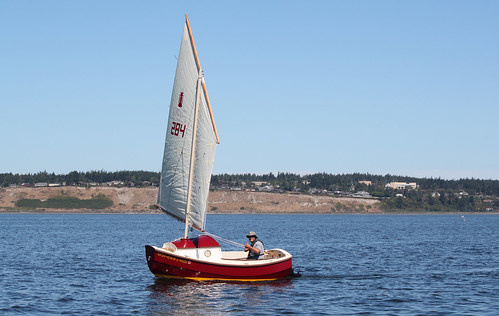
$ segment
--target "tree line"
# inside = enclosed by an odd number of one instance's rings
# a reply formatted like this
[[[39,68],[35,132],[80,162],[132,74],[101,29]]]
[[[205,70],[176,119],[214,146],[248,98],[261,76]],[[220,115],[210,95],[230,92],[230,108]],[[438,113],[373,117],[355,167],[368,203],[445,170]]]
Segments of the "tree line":
[[[21,186],[33,186],[37,183],[64,184],[69,186],[76,185],[101,184],[113,182],[118,182],[125,186],[139,186],[150,185],[154,183],[159,183],[160,173],[158,172],[144,171],[120,171],[110,172],[102,170],[98,171],[93,171],[83,172],[73,171],[66,174],[61,174],[49,173],[45,171],[32,174],[20,174],[4,173],[0,174],[0,185],[6,187],[14,185]]]
[[[306,191],[312,188],[331,191],[341,191],[364,190],[382,197],[386,192],[386,184],[393,182],[416,182],[420,190],[451,191],[465,191],[471,195],[482,194],[499,196],[499,180],[486,180],[470,178],[455,180],[449,180],[438,178],[419,178],[406,176],[386,175],[374,175],[366,173],[338,174],[318,173],[307,175],[279,172],[275,176],[272,172],[267,174],[246,173],[242,174],[226,174],[212,175],[211,184],[216,187],[226,183],[234,186],[239,186],[243,183],[249,185],[254,182],[265,182],[280,188],[285,191]],[[125,186],[158,185],[161,173],[149,171],[107,171],[101,170],[84,172],[72,171],[67,174],[56,174],[45,171],[25,174],[0,173],[0,185],[4,187],[15,185],[42,183],[63,183],[70,185],[93,183],[101,184],[115,181],[122,182]],[[371,181],[371,186],[360,182],[360,181]]]
[[[243,182],[249,183],[257,181],[267,182],[278,186],[286,191],[301,191],[305,192],[311,188],[333,191],[357,191],[364,190],[375,195],[380,196],[391,195],[391,190],[386,188],[386,184],[393,182],[416,182],[420,190],[451,191],[465,191],[471,195],[479,194],[499,196],[499,180],[464,179],[454,180],[447,180],[439,178],[419,178],[406,176],[386,175],[374,175],[366,173],[339,174],[317,173],[309,175],[301,175],[290,173],[279,172],[276,176],[272,173],[263,175],[251,174],[224,174],[212,176],[212,184],[232,183],[237,185]],[[371,185],[359,182],[361,181],[370,181]]]

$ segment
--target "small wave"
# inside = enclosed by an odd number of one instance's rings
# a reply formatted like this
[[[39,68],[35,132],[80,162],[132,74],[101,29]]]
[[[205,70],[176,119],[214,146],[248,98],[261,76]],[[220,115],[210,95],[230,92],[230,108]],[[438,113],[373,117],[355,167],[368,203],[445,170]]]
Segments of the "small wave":
[[[380,279],[390,277],[389,275],[379,274],[344,274],[332,275],[302,274],[301,278],[303,279],[316,280],[322,280],[320,279],[329,280],[342,280],[346,279],[353,280],[365,280]]]

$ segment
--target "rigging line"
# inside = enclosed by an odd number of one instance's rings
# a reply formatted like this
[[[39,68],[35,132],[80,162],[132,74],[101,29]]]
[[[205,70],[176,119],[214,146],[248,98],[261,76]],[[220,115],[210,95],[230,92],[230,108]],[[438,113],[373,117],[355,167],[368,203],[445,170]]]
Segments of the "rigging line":
[[[205,231],[203,233],[209,236],[226,243],[233,245],[234,246],[243,247],[246,245],[236,242],[232,241],[216,235],[209,233]]]

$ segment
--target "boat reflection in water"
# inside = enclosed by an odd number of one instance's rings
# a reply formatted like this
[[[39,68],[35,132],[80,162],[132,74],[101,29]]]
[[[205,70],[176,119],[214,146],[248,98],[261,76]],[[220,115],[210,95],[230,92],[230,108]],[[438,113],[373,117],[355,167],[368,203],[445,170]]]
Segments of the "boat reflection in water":
[[[147,313],[156,314],[171,314],[169,313],[182,314],[187,313],[192,314],[198,312],[204,315],[212,313],[229,312],[239,312],[247,310],[253,306],[274,306],[278,309],[283,302],[279,302],[278,298],[284,295],[289,295],[288,292],[294,290],[293,279],[286,279],[273,281],[257,282],[240,282],[232,281],[228,282],[216,281],[194,281],[182,279],[176,279],[156,278],[154,283],[145,289],[149,292],[150,302]]]

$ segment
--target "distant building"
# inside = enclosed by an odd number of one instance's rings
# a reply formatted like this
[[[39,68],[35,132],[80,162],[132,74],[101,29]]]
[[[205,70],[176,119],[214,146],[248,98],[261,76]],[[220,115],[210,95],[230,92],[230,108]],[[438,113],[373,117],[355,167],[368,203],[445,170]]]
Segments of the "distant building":
[[[252,182],[256,187],[260,187],[264,185],[268,184],[268,182],[260,181],[254,181]]]
[[[406,189],[417,189],[418,185],[414,182],[410,183],[404,182],[391,182],[385,185],[387,186],[384,187],[389,187],[393,189],[401,190]]]
[[[372,185],[372,181],[362,180],[364,181],[358,181],[358,183],[365,184],[369,186]]]
[[[356,192],[351,196],[355,197],[370,198],[371,196],[368,192],[364,191],[360,191]]]
[[[260,191],[269,192],[270,192],[274,190],[274,186],[270,185],[264,185],[266,186],[260,187]]]
[[[119,181],[115,180],[116,181],[112,181],[104,183],[104,185],[109,186],[120,186],[124,185],[124,182],[123,181]],[[145,181],[143,182],[147,182],[149,181]]]

